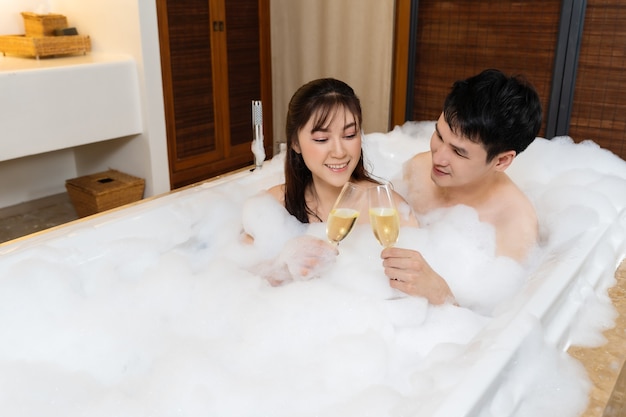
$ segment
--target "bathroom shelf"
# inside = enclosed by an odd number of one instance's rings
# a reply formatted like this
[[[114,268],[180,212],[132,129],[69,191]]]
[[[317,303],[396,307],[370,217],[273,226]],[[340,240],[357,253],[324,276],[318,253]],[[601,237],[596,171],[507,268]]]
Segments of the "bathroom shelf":
[[[0,56],[0,127],[0,161],[8,160],[142,133],[138,77],[135,62],[131,56],[96,54],[38,59]]]

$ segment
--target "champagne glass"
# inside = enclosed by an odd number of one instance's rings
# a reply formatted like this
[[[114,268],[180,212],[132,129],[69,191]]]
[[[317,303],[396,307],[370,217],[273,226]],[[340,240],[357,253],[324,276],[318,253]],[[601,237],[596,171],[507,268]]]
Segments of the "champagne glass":
[[[392,189],[390,184],[382,184],[368,188],[368,196],[370,223],[374,234],[379,243],[385,248],[391,247],[397,242],[400,224],[398,212],[394,202]],[[409,300],[408,296],[397,289],[392,289],[393,295],[387,300]]]
[[[393,198],[391,186],[388,184],[383,184],[374,186],[368,188],[368,194],[370,223],[374,234],[379,243],[385,248],[391,247],[397,242],[400,224],[399,217]]]
[[[361,205],[362,188],[353,183],[347,182],[343,187],[328,217],[326,228],[327,236],[330,242],[336,245],[348,235],[353,228],[359,215],[358,207]]]

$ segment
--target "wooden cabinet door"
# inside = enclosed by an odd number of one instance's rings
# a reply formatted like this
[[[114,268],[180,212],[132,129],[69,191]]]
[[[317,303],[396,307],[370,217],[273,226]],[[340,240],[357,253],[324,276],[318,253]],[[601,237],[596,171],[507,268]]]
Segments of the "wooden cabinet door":
[[[251,150],[252,130],[251,100],[262,100],[264,109],[264,132],[267,155],[271,150],[271,83],[269,43],[269,0],[157,0],[168,148],[171,187],[176,188],[212,177],[254,163]]]

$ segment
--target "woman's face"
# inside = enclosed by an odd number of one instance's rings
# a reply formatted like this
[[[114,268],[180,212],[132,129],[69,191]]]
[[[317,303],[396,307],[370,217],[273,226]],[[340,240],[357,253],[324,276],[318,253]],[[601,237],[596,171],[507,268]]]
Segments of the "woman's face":
[[[307,123],[298,133],[298,143],[294,144],[292,149],[301,154],[306,165],[312,174],[314,187],[328,187],[341,188],[350,178],[361,156],[361,132],[354,115],[342,107],[338,107],[331,116],[327,124],[318,130],[314,130],[316,115],[312,116]]]

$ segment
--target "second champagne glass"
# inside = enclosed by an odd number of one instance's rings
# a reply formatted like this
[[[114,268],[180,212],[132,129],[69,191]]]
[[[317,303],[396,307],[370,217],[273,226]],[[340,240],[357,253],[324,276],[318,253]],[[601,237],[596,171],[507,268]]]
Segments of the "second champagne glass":
[[[399,217],[393,198],[391,186],[388,184],[383,184],[374,186],[368,188],[368,194],[370,223],[374,234],[379,243],[385,248],[393,246],[397,242],[400,224]]]
[[[327,236],[330,242],[336,245],[348,235],[354,226],[359,215],[359,208],[361,204],[362,192],[361,187],[348,181],[343,187],[328,217],[326,228]]]

